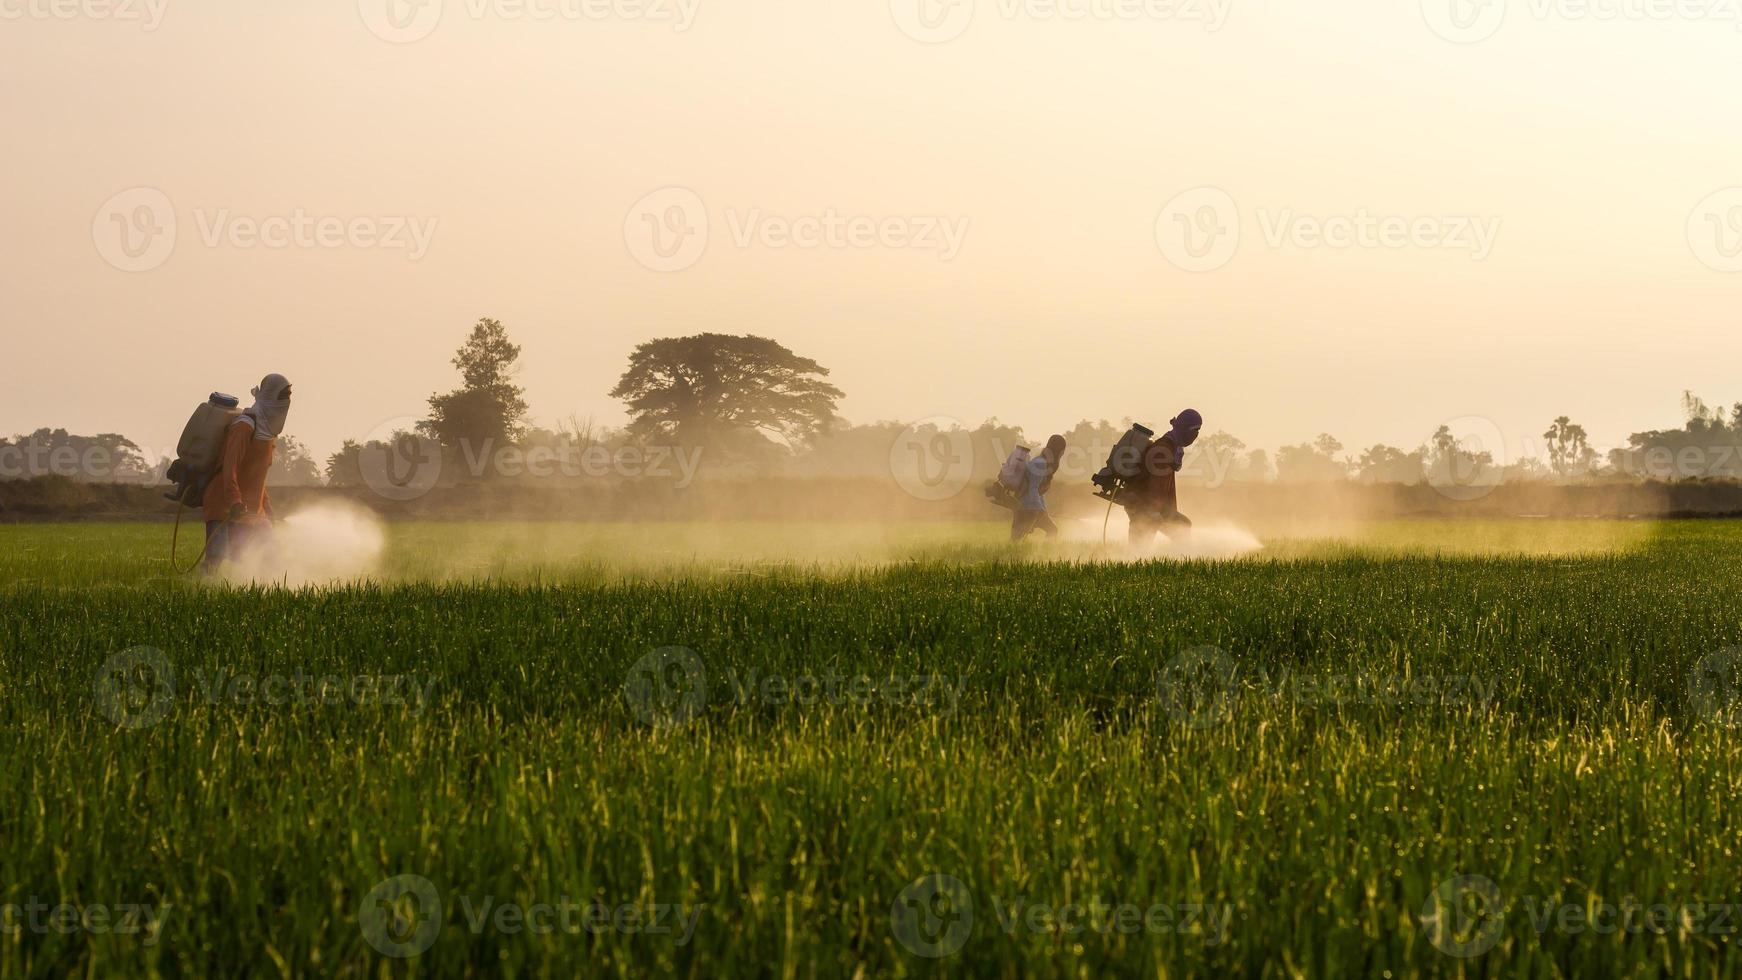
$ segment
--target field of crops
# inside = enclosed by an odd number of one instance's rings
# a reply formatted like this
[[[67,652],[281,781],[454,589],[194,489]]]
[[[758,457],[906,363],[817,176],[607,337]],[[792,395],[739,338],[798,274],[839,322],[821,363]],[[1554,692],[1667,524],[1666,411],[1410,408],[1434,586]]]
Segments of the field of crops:
[[[649,976],[1742,976],[1742,733],[1739,523],[1393,523],[1346,536],[1265,535],[1265,549],[1232,561],[1127,561],[1090,543],[1011,550],[997,525],[648,527],[424,524],[390,526],[376,581],[320,591],[202,585],[171,573],[163,524],[0,526],[0,796],[0,975]]]

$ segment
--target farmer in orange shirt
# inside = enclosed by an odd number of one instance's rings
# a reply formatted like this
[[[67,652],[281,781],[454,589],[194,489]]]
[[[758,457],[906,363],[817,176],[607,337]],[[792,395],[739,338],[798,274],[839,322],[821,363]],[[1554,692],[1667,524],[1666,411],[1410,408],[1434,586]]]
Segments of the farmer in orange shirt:
[[[280,374],[269,374],[252,392],[255,398],[253,405],[238,415],[227,430],[219,470],[206,489],[203,506],[207,542],[205,562],[208,568],[238,555],[261,530],[270,531],[273,510],[265,483],[274,457],[276,441],[283,428],[290,406],[291,384]]]

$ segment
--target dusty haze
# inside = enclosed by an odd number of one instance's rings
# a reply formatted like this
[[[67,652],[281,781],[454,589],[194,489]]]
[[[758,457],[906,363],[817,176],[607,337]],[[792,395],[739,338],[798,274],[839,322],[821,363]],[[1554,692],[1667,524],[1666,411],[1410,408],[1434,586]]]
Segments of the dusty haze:
[[[638,341],[705,330],[765,333],[832,368],[849,419],[996,416],[1040,433],[1093,417],[1159,419],[1188,402],[1251,445],[1273,446],[1332,430],[1347,444],[1418,444],[1442,421],[1480,413],[1520,440],[1568,412],[1606,444],[1649,422],[1676,425],[1684,387],[1730,399],[1742,342],[1733,320],[1742,274],[1741,136],[1734,112],[1742,33],[1718,3],[1706,15],[1657,18],[1646,5],[1598,4],[1615,18],[1528,2],[1461,10],[1436,2],[1095,4],[1074,21],[1005,0],[921,11],[908,1],[532,4],[437,3],[391,11],[387,0],[276,5],[0,1],[0,97],[8,145],[0,434],[51,426],[121,433],[162,448],[208,389],[242,389],[267,370],[289,374],[299,394],[289,430],[322,454],[454,385],[448,358],[478,316],[500,317],[524,348],[522,376],[535,420],[623,417],[606,395]],[[1312,228],[1364,214],[1441,234],[1441,245],[1324,247]],[[168,203],[175,247],[161,255],[118,253],[115,221]],[[1232,255],[1182,253],[1169,240],[1228,200],[1242,235]],[[298,215],[341,222],[340,239],[269,248],[250,242],[250,225]],[[790,222],[867,218],[873,243],[796,247]],[[641,236],[700,205],[706,247],[664,255]]]

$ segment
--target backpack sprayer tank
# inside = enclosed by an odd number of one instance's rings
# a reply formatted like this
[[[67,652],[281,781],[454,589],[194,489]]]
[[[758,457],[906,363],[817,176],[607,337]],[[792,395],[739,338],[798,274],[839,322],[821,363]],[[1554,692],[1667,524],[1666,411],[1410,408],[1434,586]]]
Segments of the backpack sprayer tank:
[[[1154,434],[1152,430],[1140,424],[1134,424],[1114,447],[1104,468],[1092,478],[1092,482],[1099,490],[1097,497],[1115,502],[1129,484],[1141,474],[1145,455],[1152,444]]]
[[[1001,468],[997,479],[987,484],[984,489],[985,494],[990,502],[1005,509],[1016,509],[1019,495],[1025,487],[1028,476],[1027,467],[1031,457],[1031,449],[1018,445],[1009,455]]]
[[[166,476],[175,485],[163,495],[172,502],[198,505],[203,498],[204,490],[220,465],[225,435],[229,426],[239,413],[239,399],[228,394],[214,392],[194,410],[178,442],[176,459],[167,470]]]

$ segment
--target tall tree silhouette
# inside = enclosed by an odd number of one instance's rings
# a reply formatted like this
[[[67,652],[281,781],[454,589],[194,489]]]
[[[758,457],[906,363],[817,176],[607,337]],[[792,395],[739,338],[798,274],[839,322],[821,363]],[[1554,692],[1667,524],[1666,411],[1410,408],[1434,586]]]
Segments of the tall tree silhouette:
[[[448,446],[470,445],[479,448],[492,441],[512,442],[522,434],[527,407],[522,390],[511,379],[521,348],[509,341],[505,328],[497,319],[481,318],[451,362],[462,373],[462,388],[429,397],[430,418],[418,425],[419,430]]]
[[[1578,468],[1588,467],[1595,453],[1589,446],[1586,430],[1581,426],[1571,422],[1570,417],[1562,415],[1555,420],[1544,434],[1549,461],[1553,470],[1563,478]]]
[[[670,439],[682,444],[746,451],[769,447],[775,439],[791,447],[804,444],[836,421],[835,406],[843,392],[823,379],[830,372],[815,361],[799,356],[770,338],[707,333],[690,337],[657,339],[640,345],[631,354],[629,366],[610,395],[626,401],[631,417],[629,432],[636,437]]]

